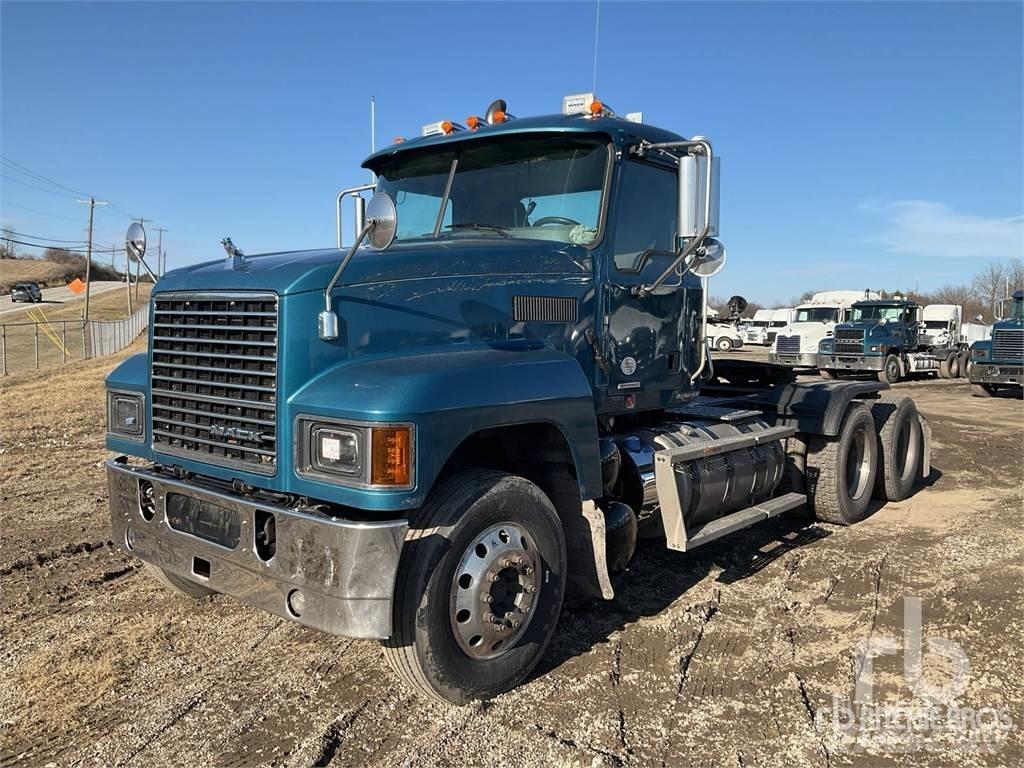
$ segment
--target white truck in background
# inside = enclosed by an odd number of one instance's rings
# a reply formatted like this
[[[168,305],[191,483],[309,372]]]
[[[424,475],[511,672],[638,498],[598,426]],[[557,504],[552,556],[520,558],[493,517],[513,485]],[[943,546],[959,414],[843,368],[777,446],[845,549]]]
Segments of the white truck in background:
[[[759,345],[765,346],[769,343],[767,338],[769,322],[773,313],[772,309],[758,309],[751,320],[745,321],[744,342],[748,344]]]
[[[783,307],[774,309],[769,320],[766,336],[765,344],[770,346],[775,340],[779,332],[793,322],[796,312],[795,308],[789,307]]]
[[[860,300],[881,298],[877,291],[835,290],[815,293],[809,302],[796,307],[792,321],[778,330],[778,334],[771,344],[769,358],[771,362],[794,368],[817,368],[818,348],[820,340],[831,336],[835,325],[846,320],[848,310],[853,303]]]

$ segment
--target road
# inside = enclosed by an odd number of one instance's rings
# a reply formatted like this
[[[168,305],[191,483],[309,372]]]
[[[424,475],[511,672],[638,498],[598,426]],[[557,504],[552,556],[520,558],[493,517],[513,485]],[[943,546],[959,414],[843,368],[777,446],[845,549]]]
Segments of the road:
[[[43,299],[42,306],[67,303],[84,298],[84,292],[80,295],[76,295],[66,286],[58,286],[60,287],[44,288],[42,292]],[[0,315],[26,310],[38,305],[33,305],[25,303],[12,303],[10,295],[0,296]],[[91,293],[94,296],[119,288],[123,288],[124,283],[120,281],[93,281]]]

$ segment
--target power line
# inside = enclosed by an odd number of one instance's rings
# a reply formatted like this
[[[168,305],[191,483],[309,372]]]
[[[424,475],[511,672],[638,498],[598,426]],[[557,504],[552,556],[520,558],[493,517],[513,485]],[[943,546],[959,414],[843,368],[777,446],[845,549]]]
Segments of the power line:
[[[5,200],[0,203],[0,208],[7,206],[13,206],[24,210],[43,215],[78,223],[79,219],[51,213],[10,201]]]
[[[0,154],[0,159],[4,162],[23,173],[38,180],[51,184],[59,188],[77,195],[88,196],[88,194],[79,190],[75,190],[46,177]]]
[[[35,240],[39,240],[60,243],[71,243],[84,245],[86,241],[84,240],[68,240],[49,238],[50,237],[37,236],[21,232],[8,228],[4,228],[5,231],[8,231],[15,235]]]
[[[19,179],[4,174],[0,174],[0,178],[6,179],[40,191],[42,191],[59,196],[72,199],[76,199],[75,195],[70,195],[63,192],[34,185]]]

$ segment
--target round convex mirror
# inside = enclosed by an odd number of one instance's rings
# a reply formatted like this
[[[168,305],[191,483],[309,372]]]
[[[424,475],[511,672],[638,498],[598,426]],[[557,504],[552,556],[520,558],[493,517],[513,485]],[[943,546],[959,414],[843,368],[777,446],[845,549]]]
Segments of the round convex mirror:
[[[387,193],[379,192],[373,196],[367,206],[366,212],[367,220],[373,222],[373,227],[369,235],[371,244],[374,248],[382,250],[387,248],[394,240],[397,229],[397,210],[394,202]]]

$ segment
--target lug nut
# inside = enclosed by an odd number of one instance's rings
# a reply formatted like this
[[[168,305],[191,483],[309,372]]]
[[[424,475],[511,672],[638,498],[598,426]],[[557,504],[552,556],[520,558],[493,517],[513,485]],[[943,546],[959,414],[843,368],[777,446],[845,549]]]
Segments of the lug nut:
[[[529,584],[524,587],[524,591],[528,594],[532,594],[536,593],[536,588],[533,584]]]
[[[489,572],[486,577],[489,582],[494,583],[498,581],[499,577],[496,573]]]
[[[496,621],[496,617],[493,613],[485,612],[483,616],[484,621],[487,622],[492,623]]]
[[[500,633],[506,632],[510,629],[506,624],[502,623],[498,623],[496,626],[496,630]]]
[[[493,602],[493,596],[489,593],[481,594],[480,599],[483,603],[489,604]]]
[[[529,576],[533,575],[535,569],[531,566],[526,566],[524,570],[525,575]]]
[[[516,619],[512,619],[510,623],[513,629],[517,629],[521,626],[522,622]]]
[[[510,568],[514,567],[515,563],[510,559],[505,559],[502,564],[504,568]]]

